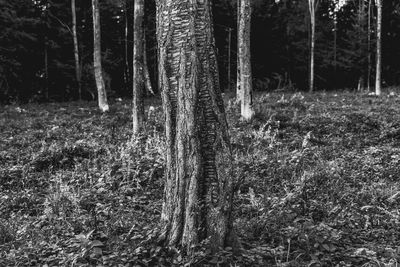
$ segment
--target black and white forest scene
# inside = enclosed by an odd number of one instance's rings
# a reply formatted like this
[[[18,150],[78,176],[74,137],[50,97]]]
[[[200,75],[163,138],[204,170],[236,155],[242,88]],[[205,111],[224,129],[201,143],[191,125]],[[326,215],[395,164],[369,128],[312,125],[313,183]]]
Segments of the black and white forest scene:
[[[249,266],[306,267],[400,267],[400,0],[0,0],[0,266],[72,266],[193,267],[210,266],[233,267]]]

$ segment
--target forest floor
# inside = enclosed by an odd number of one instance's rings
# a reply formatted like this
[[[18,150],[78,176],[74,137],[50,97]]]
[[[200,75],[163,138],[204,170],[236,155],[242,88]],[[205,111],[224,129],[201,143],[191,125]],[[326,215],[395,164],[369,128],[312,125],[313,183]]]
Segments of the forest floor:
[[[164,161],[163,119],[161,105],[152,103],[144,142],[131,140],[130,101],[113,102],[110,113],[101,114],[94,103],[83,102],[0,106],[0,266],[209,266],[399,266],[400,256],[400,94],[388,94],[379,98],[348,92],[306,94],[278,93],[257,96],[255,102],[257,113],[254,120],[248,123],[240,122],[238,115],[238,105],[231,100],[226,103],[234,152],[236,176],[232,178],[240,182],[234,204],[235,226],[243,247],[242,254],[233,256],[230,249],[213,256],[201,245],[192,257],[186,257],[173,248],[160,247],[153,241],[156,237],[162,202]]]

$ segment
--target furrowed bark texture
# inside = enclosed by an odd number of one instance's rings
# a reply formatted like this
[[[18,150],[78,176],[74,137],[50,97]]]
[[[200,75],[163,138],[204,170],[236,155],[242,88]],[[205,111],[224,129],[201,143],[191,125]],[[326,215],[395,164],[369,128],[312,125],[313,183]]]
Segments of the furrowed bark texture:
[[[232,233],[232,221],[231,217],[232,199],[231,155],[225,114],[220,89],[212,25],[210,0],[159,0],[157,4],[157,32],[159,60],[159,80],[162,95],[166,126],[166,155],[167,167],[162,215],[163,237],[168,245],[181,247],[190,254],[192,246],[210,237],[211,248],[215,251],[228,244]]]
[[[239,38],[239,53],[240,83],[241,105],[241,115],[242,119],[246,120],[250,120],[254,116],[252,96],[252,74],[251,63],[250,40],[251,18],[251,4],[250,0],[241,0],[239,14],[240,12],[239,19],[240,17],[238,34]]]
[[[382,48],[381,34],[382,30],[382,0],[376,0],[377,10],[377,38],[376,43],[377,41],[376,60],[376,73],[375,90],[375,94],[379,96],[380,94],[381,96],[381,72],[382,52],[381,54]]]
[[[101,40],[100,17],[99,4],[98,0],[92,0],[93,16],[93,22],[94,44],[94,70],[95,78],[98,94],[98,104],[101,111],[105,112],[109,110],[109,106],[107,101],[107,97],[105,87],[102,71],[101,56]]]
[[[144,0],[135,0],[134,5],[134,40],[133,63],[133,133],[138,134],[143,126],[144,120],[144,73],[143,68],[144,56],[144,44],[143,40],[144,36],[143,24],[144,8]]]
[[[75,70],[76,79],[78,87],[78,90],[79,100],[82,100],[81,72],[80,68],[79,51],[77,33],[76,14],[76,9],[75,0],[71,0],[72,21],[72,29],[74,48]]]

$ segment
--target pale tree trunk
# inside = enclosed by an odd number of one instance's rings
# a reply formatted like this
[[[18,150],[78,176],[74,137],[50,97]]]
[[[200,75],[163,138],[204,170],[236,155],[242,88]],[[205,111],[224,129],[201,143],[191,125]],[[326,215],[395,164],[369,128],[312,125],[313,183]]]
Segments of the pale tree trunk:
[[[101,54],[101,36],[100,21],[99,0],[92,0],[93,16],[93,21],[94,43],[94,70],[95,78],[98,94],[98,103],[99,107],[102,112],[107,112],[109,109],[105,87],[105,83],[103,77],[102,71]]]
[[[77,33],[76,13],[76,9],[75,0],[71,0],[72,21],[72,29],[74,48],[75,69],[76,80],[78,86],[78,90],[79,100],[82,100],[82,96],[81,75],[80,64],[79,55],[79,51]]]
[[[125,62],[124,81],[125,85],[125,89],[128,90],[130,82],[130,78],[129,61],[128,57],[129,43],[128,36],[129,38],[129,23],[128,18],[129,20],[129,13],[128,15],[129,10],[128,5],[128,0],[125,0],[124,12],[125,14],[125,24],[124,35],[125,39],[124,46]]]
[[[186,253],[191,253],[193,246],[209,238],[211,249],[216,251],[227,245],[232,246],[233,235],[231,214],[232,204],[232,194],[231,152],[223,103],[220,91],[211,13],[211,5],[209,0],[196,1],[188,0],[158,0],[157,5],[157,31],[159,63],[159,81],[162,92],[163,106],[165,114],[166,144],[166,175],[163,206],[161,218],[162,222],[162,233],[160,239],[165,241],[166,245],[181,247]]]
[[[362,54],[365,50],[364,49],[364,45],[363,30],[365,30],[365,20],[366,16],[365,11],[365,0],[359,0],[358,20],[359,28],[359,49]],[[363,91],[365,90],[364,83],[365,71],[364,64],[361,69],[361,71],[358,84],[358,91]]]
[[[372,70],[371,63],[371,23],[371,8],[372,0],[368,0],[368,34],[367,39],[368,45],[367,43],[368,55],[367,78],[367,86],[368,92],[370,92],[371,74],[371,68]]]
[[[241,85],[240,78],[241,76],[240,71],[240,41],[239,32],[241,17],[241,11],[240,13],[241,7],[241,1],[243,0],[237,0],[237,74],[236,93],[236,99],[240,104],[242,97],[241,89],[240,85]]]
[[[153,95],[155,95],[154,91],[153,90],[150,77],[149,70],[147,62],[147,55],[146,51],[147,47],[146,40],[146,35],[144,31],[143,42],[143,68],[144,74],[145,86],[148,92],[149,92]]]
[[[318,0],[308,0],[309,4],[310,22],[311,29],[310,48],[310,52],[309,73],[309,92],[313,92],[314,88],[314,79],[315,81],[314,74],[314,70],[315,64],[314,66],[315,56],[315,25],[316,5],[316,1]]]
[[[382,32],[381,34],[382,28],[382,0],[376,0],[377,10],[377,40],[376,61],[376,73],[375,90],[375,94],[378,96],[382,95],[381,94],[381,67],[382,53],[381,48],[382,50],[381,43],[382,43],[381,38]]]
[[[144,51],[143,32],[144,0],[134,0],[134,26],[133,33],[134,37],[133,60],[133,134],[135,135],[139,133],[142,129],[145,117],[144,114],[144,76],[143,65]]]
[[[250,0],[241,0],[239,14],[240,12],[239,19],[240,17],[239,24],[238,34],[239,40],[239,62],[240,76],[241,110],[241,118],[245,120],[250,120],[254,115],[253,107],[252,90],[252,75],[251,64],[250,39],[251,17],[251,5]]]

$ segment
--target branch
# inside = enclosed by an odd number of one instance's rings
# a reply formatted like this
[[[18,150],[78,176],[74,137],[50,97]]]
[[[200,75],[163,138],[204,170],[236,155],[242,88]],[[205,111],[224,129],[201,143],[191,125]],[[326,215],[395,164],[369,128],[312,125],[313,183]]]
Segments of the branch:
[[[69,26],[63,22],[49,11],[48,12],[48,13],[51,17],[55,19],[63,26],[72,34],[73,34],[73,33]]]

